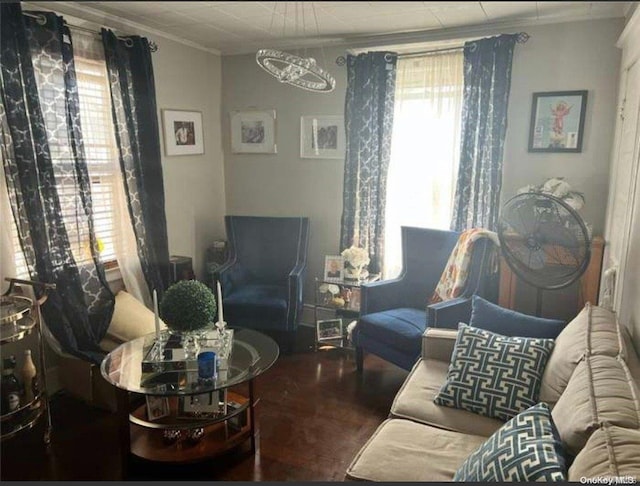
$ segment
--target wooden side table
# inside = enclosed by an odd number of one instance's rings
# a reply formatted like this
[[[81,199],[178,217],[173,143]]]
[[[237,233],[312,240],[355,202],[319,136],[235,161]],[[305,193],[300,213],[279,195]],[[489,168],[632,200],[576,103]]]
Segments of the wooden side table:
[[[566,289],[555,291],[543,291],[543,316],[565,319],[572,319],[584,306],[587,301],[597,305],[598,299],[605,238],[601,236],[595,236],[592,241],[590,262],[585,272],[576,283]],[[502,256],[500,256],[500,265],[499,306],[531,314],[533,313],[527,301],[533,287],[525,283],[515,275]],[[562,299],[565,303],[569,300],[573,301],[571,306],[565,306],[556,305],[557,309],[552,309],[549,305],[545,306],[545,300],[555,299]],[[535,294],[532,301],[535,302]]]

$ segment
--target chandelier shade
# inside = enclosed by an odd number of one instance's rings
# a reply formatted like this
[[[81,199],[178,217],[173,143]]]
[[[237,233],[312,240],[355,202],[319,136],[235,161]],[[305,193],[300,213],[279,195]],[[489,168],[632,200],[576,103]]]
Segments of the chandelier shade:
[[[314,58],[305,58],[277,50],[273,49],[259,49],[256,54],[256,61],[262,68],[281,82],[285,83],[311,91],[320,92],[331,92],[335,87],[335,80],[333,76],[318,66]]]

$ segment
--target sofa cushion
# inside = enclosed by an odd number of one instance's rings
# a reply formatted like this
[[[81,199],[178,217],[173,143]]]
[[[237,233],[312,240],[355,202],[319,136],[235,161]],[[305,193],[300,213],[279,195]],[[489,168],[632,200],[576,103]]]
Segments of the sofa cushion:
[[[464,410],[436,405],[433,401],[436,395],[445,381],[449,364],[440,360],[429,359],[418,361],[395,398],[391,408],[391,415],[395,417],[404,418],[445,429],[463,433],[488,437],[501,427],[505,422],[492,418],[483,416]]]
[[[368,314],[361,317],[358,323],[357,332],[364,334],[373,339],[383,342],[390,347],[403,350],[408,355],[412,354],[419,355],[421,348],[421,338],[426,328],[426,314],[425,310],[410,308],[397,308],[390,310]]]
[[[155,318],[154,313],[150,310],[141,302],[125,291],[119,291],[115,297],[115,304],[111,322],[109,326],[105,337],[111,342],[120,343],[132,340],[155,331]],[[166,328],[164,322],[160,319],[160,325],[162,329]]]
[[[464,409],[482,415],[507,420],[534,405],[538,402],[539,390],[543,372],[554,344],[553,340],[536,338],[508,337],[460,324],[451,363],[448,370],[446,382],[434,399],[435,404]]]
[[[593,433],[582,450],[575,458],[568,472],[568,480],[574,482],[582,481],[586,478],[595,478],[628,477],[640,479],[640,430],[635,430],[605,424]]]
[[[640,387],[640,359],[634,345],[629,329],[625,326],[618,325],[622,336],[622,346],[623,350],[622,355],[636,384]]]
[[[554,426],[548,406],[544,403],[540,403],[519,414],[505,424],[465,460],[454,476],[454,481],[494,482],[499,481],[566,481],[566,468],[561,443]]]
[[[356,456],[347,470],[347,478],[357,480],[380,481],[450,481],[458,468],[470,453],[478,447],[487,438],[468,434],[462,434],[416,423],[408,420],[398,419],[388,419],[380,425],[373,435]]]
[[[578,362],[587,354],[601,354],[615,357],[620,352],[620,338],[615,315],[610,311],[587,303],[583,309],[564,329],[556,339],[556,343],[543,377],[540,393],[540,400],[552,405],[556,403],[563,392]]]
[[[555,339],[562,330],[566,324],[563,320],[548,319],[536,317],[521,313],[501,307],[486,300],[474,294],[472,300],[472,311],[469,323],[470,326],[509,336],[534,337]]]
[[[578,364],[566,388],[553,409],[553,416],[566,449],[575,456],[583,448],[592,433],[603,421],[618,426],[636,429],[640,428],[640,404],[638,400],[638,390],[623,359],[604,355],[587,356]]]

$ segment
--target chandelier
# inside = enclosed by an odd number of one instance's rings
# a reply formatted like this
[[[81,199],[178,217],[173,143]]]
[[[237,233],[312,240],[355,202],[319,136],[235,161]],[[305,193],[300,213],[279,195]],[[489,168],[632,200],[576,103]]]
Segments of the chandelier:
[[[333,76],[319,66],[313,57],[303,57],[278,50],[265,48],[257,50],[256,61],[260,67],[273,76],[280,82],[289,84],[307,90],[317,92],[331,92],[335,86],[335,80]],[[320,35],[314,2],[310,2],[316,26],[316,34]],[[306,31],[304,23],[304,3],[301,2],[303,24],[302,29],[302,35]],[[278,2],[274,6],[271,23],[272,27]],[[296,23],[295,32],[298,33],[297,21],[298,17],[297,2],[296,3]],[[283,36],[286,29],[286,9],[285,11]]]

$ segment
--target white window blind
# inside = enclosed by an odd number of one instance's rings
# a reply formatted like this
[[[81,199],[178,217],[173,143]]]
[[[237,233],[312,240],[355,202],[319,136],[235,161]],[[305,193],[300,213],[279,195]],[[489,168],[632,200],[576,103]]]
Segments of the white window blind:
[[[98,244],[100,260],[108,267],[116,265],[116,249],[120,225],[117,221],[115,207],[116,185],[120,180],[117,173],[119,169],[118,155],[111,114],[110,93],[103,49],[98,37],[79,32],[73,32],[74,57],[78,88],[82,134],[91,188],[94,228]],[[58,185],[58,193],[61,200],[62,212],[75,261],[80,264],[91,259],[88,235],[83,233],[75,223],[75,205],[68,202],[79,197],[76,184],[66,182]],[[17,229],[13,223],[12,231],[15,253],[16,277],[28,277],[28,271],[18,238]],[[56,144],[57,136],[50,139],[50,148],[53,164],[64,164],[72,161],[66,144]],[[48,94],[45,90],[40,92],[41,98],[47,99]],[[47,120],[47,108],[43,108],[46,124]],[[46,62],[46,58],[39,61]]]

